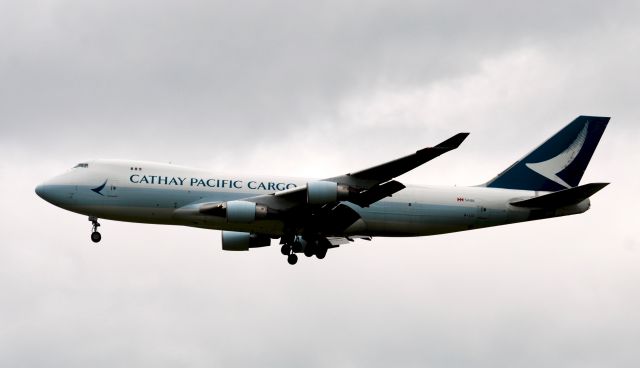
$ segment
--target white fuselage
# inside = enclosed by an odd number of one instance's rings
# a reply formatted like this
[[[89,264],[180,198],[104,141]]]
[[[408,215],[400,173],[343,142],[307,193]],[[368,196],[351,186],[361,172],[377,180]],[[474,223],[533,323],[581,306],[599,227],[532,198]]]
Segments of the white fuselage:
[[[257,233],[278,237],[282,235],[283,222],[275,220],[257,220],[251,223],[229,223],[226,218],[206,215],[186,215],[181,209],[207,202],[223,202],[272,193],[304,185],[311,180],[296,178],[271,178],[214,174],[207,171],[167,164],[132,161],[97,160],[88,162],[85,167],[77,167],[38,186],[36,192],[49,202],[65,209],[85,215],[114,220],[145,223],[168,224]],[[392,236],[419,236],[446,233],[550,217],[581,213],[589,208],[589,199],[574,205],[549,211],[538,211],[512,206],[508,202],[544,194],[531,191],[478,187],[407,186],[406,188],[366,208],[362,208],[349,202],[343,202],[358,213],[361,218],[339,235]]]

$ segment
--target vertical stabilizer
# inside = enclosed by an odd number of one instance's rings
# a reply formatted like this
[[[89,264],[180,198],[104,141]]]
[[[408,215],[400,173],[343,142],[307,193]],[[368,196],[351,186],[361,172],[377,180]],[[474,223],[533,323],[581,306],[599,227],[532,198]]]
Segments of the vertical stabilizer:
[[[578,185],[609,121],[610,117],[580,116],[573,121],[526,156],[512,165],[485,185],[489,187],[543,191],[556,191],[574,187]]]

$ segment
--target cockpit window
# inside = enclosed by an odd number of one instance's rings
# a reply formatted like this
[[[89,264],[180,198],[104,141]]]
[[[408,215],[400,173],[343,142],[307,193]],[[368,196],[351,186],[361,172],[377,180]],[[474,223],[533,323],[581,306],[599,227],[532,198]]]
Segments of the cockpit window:
[[[88,163],[80,163],[78,164],[73,168],[88,168]]]

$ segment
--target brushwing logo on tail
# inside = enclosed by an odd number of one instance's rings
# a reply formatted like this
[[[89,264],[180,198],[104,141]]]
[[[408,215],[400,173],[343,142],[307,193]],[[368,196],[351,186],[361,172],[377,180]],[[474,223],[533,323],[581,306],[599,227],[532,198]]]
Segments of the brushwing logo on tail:
[[[548,160],[535,163],[527,163],[525,164],[528,168],[552,181],[568,188],[572,187],[561,178],[556,176],[571,164],[578,155],[586,140],[589,122],[587,122],[572,144],[568,146],[565,150],[556,156]]]

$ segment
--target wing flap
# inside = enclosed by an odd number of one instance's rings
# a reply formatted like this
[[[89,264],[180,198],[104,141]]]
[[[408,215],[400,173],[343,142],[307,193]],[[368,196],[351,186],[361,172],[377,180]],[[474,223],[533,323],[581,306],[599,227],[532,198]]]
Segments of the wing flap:
[[[333,247],[337,247],[341,245],[348,244],[352,242],[357,239],[365,240],[369,241],[373,240],[371,236],[349,236],[347,237],[327,237],[327,239]]]

